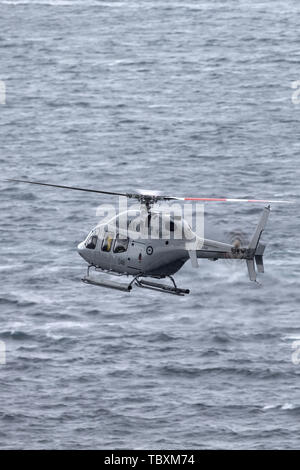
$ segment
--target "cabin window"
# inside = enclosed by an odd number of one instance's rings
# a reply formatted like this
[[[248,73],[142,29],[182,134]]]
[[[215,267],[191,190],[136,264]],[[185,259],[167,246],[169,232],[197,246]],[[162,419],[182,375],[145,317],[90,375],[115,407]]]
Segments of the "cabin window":
[[[165,224],[165,226],[166,230],[170,230],[170,232],[174,232],[175,230],[175,224],[173,220],[169,220],[171,221],[167,221]]]
[[[127,251],[129,240],[128,238],[120,238],[118,234],[117,237],[115,241],[114,246],[113,252],[116,253],[122,253]]]
[[[102,242],[102,251],[106,252],[110,252],[111,250],[112,243],[114,236],[112,233],[108,232],[109,233],[106,233]]]
[[[97,235],[95,235],[91,236],[87,241],[86,244],[86,248],[91,249],[95,249],[96,247],[98,238]]]

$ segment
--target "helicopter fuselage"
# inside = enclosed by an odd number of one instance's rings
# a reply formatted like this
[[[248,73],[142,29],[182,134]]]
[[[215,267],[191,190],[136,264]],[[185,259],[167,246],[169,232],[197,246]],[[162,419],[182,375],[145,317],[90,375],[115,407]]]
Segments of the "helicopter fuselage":
[[[148,276],[163,277],[175,274],[189,258],[189,255],[183,240],[178,239],[163,238],[161,233],[152,233],[152,237],[143,238],[143,235],[138,236],[131,226],[131,230],[121,231],[116,228],[115,219],[107,224],[99,225],[93,229],[85,240],[78,245],[78,251],[88,264],[104,270],[122,274],[135,276],[139,274],[143,274]],[[148,218],[140,216],[135,222],[140,227],[142,222]],[[163,216],[163,222],[167,223],[171,220],[164,220],[168,218]]]
[[[183,295],[189,290],[178,288],[172,277],[184,264],[190,257],[193,267],[198,267],[198,257],[213,260],[228,258],[246,260],[250,279],[255,282],[256,276],[254,264],[254,257],[259,272],[263,272],[263,261],[264,245],[259,243],[260,237],[268,218],[270,208],[266,207],[263,211],[261,218],[249,246],[245,248],[204,238],[193,232],[189,224],[181,217],[172,217],[168,214],[141,211],[139,215],[133,221],[129,211],[119,214],[108,222],[97,226],[92,230],[84,241],[78,245],[78,252],[89,265],[88,275],[82,280],[87,283],[130,291],[134,282],[137,286]],[[133,281],[126,286],[110,281],[100,282],[88,276],[90,267],[113,274],[133,276]],[[141,277],[163,278],[170,277],[174,285],[170,287],[152,281],[140,280]],[[118,223],[125,214],[126,226],[121,228]],[[170,230],[165,233],[164,228],[168,228]],[[176,238],[175,234],[182,234]]]

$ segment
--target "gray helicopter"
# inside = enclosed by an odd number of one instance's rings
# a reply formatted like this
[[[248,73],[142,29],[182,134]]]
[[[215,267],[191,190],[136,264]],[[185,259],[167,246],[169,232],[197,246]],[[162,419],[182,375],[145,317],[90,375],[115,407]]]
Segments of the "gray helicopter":
[[[191,290],[178,287],[173,277],[189,259],[194,268],[198,268],[198,259],[203,258],[215,261],[219,259],[241,259],[246,261],[250,281],[258,282],[255,264],[259,273],[264,273],[263,257],[265,245],[259,242],[270,212],[270,205],[264,208],[256,228],[248,246],[243,247],[238,240],[231,244],[205,238],[193,231],[190,224],[180,215],[172,214],[167,211],[161,211],[156,207],[160,202],[181,201],[220,202],[233,202],[286,203],[290,201],[278,201],[218,198],[183,198],[164,196],[159,193],[149,192],[139,192],[125,193],[105,191],[15,179],[10,181],[73,190],[124,197],[138,201],[139,205],[139,211],[128,210],[115,216],[92,229],[85,240],[78,245],[78,253],[88,264],[87,275],[81,280],[88,284],[130,292],[134,286],[181,296],[188,294]],[[108,279],[108,275],[132,277],[129,283],[116,282]],[[102,275],[102,279],[98,277],[92,277],[90,273],[91,268]],[[168,277],[172,283],[167,284],[159,281]]]

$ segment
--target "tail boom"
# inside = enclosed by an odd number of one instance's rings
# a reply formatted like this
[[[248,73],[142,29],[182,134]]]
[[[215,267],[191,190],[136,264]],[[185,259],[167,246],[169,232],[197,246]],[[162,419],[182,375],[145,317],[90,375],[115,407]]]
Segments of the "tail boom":
[[[247,248],[237,248],[232,245],[218,242],[217,241],[205,239],[202,249],[197,251],[197,258],[204,258],[213,260],[224,259],[242,259],[246,260],[249,277],[250,280],[256,282],[257,273],[256,274],[255,264],[257,268],[257,272],[264,273],[263,257],[265,245],[260,242],[261,235],[265,228],[270,212],[270,206],[264,208],[262,214],[255,231]]]

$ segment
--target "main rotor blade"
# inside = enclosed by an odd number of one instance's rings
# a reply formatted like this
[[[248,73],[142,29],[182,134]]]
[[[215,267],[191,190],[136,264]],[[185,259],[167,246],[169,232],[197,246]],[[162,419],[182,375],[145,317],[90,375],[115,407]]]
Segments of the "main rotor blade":
[[[124,193],[114,192],[105,191],[90,189],[69,186],[52,184],[39,182],[25,180],[9,179],[7,181],[23,183],[32,184],[51,187],[66,189],[73,190],[88,192],[104,194],[111,195],[123,196],[128,197],[128,194]]]
[[[275,200],[255,199],[240,199],[220,198],[173,198],[175,199],[185,201],[193,201],[214,202],[235,202],[266,203],[278,203],[293,204],[294,202],[295,201]]]
[[[134,198],[140,200],[148,200],[153,203],[159,201],[166,200],[191,201],[214,202],[237,202],[260,203],[275,203],[294,204],[294,201],[276,200],[254,199],[244,199],[222,198],[189,198],[166,196],[161,195],[157,192],[152,191],[144,192],[140,191],[136,193],[124,193],[91,189],[69,186],[52,184],[33,181],[13,179],[8,179],[7,181],[38,185],[58,188],[81,191],[93,193],[122,196],[130,198]]]

